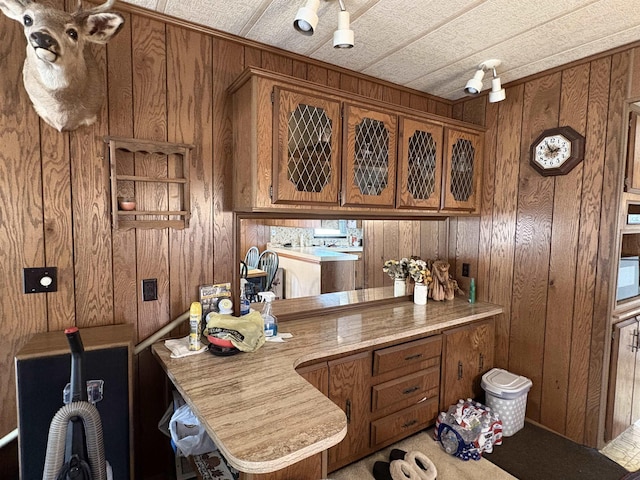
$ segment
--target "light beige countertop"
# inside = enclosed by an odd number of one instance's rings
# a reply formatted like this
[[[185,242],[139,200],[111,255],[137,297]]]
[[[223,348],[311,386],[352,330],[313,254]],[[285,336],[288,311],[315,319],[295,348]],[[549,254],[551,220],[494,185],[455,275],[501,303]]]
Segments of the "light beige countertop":
[[[341,261],[358,260],[358,256],[349,253],[345,253],[339,249],[331,247],[272,247],[269,249],[274,251],[279,255],[310,261],[318,262]],[[354,248],[363,248],[361,247],[351,247]]]
[[[266,473],[279,470],[339,443],[346,434],[346,417],[341,409],[297,374],[295,368],[302,363],[345,354],[359,350],[439,333],[443,330],[501,313],[503,307],[481,302],[469,304],[465,297],[446,302],[429,301],[425,306],[414,305],[410,297],[391,298],[393,286],[363,291],[321,295],[313,299],[287,300],[273,303],[275,313],[283,312],[278,331],[292,333],[294,337],[283,343],[268,342],[256,352],[226,357],[216,357],[208,352],[179,359],[171,359],[169,350],[160,342],[153,345],[152,350],[173,383],[202,422],[215,443],[232,466],[245,473]],[[373,299],[372,303],[360,305],[356,308],[345,307],[345,300],[350,298],[352,302]],[[313,315],[312,309],[325,306],[325,315]],[[296,319],[294,303],[299,303],[302,314]]]

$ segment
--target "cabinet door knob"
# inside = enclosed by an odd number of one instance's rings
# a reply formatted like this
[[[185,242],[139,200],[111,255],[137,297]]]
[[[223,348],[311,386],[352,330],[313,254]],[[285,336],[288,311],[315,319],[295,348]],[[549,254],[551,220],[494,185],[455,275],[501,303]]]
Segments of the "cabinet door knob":
[[[479,365],[478,372],[482,372],[484,369],[484,356],[481,352],[479,355]]]
[[[463,377],[463,365],[461,361],[459,361],[458,364],[458,380],[462,379]]]
[[[347,418],[347,422],[348,424],[350,423],[351,413],[351,402],[348,398],[346,401],[345,413]]]

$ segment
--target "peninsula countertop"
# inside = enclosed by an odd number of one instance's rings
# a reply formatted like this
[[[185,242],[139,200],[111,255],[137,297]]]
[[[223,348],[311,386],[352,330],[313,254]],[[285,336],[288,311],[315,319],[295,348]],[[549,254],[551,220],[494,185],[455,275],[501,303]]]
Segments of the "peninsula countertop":
[[[316,247],[272,247],[269,249],[274,251],[279,255],[298,259],[306,261],[319,262],[347,261],[358,260],[358,256],[351,253],[345,253],[344,250],[349,248],[340,249],[336,248],[315,246]],[[362,247],[350,247],[353,249],[362,249]],[[351,250],[349,251],[356,252],[360,250]]]
[[[288,320],[280,322],[279,331],[292,333],[294,337],[282,343],[268,342],[255,353],[242,353],[229,357],[217,357],[207,352],[174,360],[161,341],[153,345],[152,350],[170,379],[198,417],[226,459],[238,470],[248,473],[267,473],[282,469],[312,455],[319,453],[340,442],[346,433],[346,417],[341,409],[296,373],[295,368],[301,364],[376,346],[437,334],[443,330],[502,313],[502,307],[482,302],[471,304],[463,298],[442,302],[429,301],[426,305],[415,305],[409,297],[394,298],[388,303],[375,302],[359,304],[356,308],[337,306],[344,301],[333,294],[325,294],[312,301],[316,306],[328,305],[334,309],[325,314],[311,315],[307,312],[304,317],[296,320],[290,302],[283,310]],[[370,298],[383,298],[392,287],[368,290]]]

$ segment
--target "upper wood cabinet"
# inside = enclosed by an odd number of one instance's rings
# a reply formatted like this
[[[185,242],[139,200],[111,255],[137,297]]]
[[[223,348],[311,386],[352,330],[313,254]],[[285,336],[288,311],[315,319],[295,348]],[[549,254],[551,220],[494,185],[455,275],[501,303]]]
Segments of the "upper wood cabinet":
[[[444,215],[479,213],[482,137],[482,129],[466,123],[355,95],[348,95],[336,89],[250,67],[229,87],[233,102],[234,210],[241,212],[311,212],[315,214],[383,213],[387,217],[411,215]]]
[[[463,210],[474,213],[479,212],[481,197],[480,193],[482,168],[482,150],[483,146],[481,136],[478,132],[448,127],[444,131],[445,139],[444,145],[445,149],[444,156],[442,206],[442,210]]]
[[[339,162],[341,121],[339,102],[310,94],[274,87],[273,198],[274,203],[306,203],[337,204],[340,182]]]
[[[342,204],[348,206],[359,206],[394,207],[396,177],[397,123],[397,116],[392,114],[361,107],[351,104],[346,104],[344,108],[344,145],[342,166],[344,182]]]
[[[400,134],[398,154],[399,161],[398,166],[397,207],[402,208],[418,208],[437,211],[440,207],[442,176],[442,152],[443,130],[442,125],[416,119],[400,117]]]

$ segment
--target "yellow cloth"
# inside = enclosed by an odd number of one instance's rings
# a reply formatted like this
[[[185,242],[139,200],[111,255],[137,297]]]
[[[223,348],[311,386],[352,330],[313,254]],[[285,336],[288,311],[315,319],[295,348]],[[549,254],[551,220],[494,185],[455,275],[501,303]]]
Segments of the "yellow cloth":
[[[238,349],[244,352],[254,352],[265,343],[264,328],[264,324],[263,319],[260,313],[256,311],[251,311],[250,313],[240,317],[235,317],[229,314],[221,314],[213,312],[208,315],[208,319],[206,327],[206,334],[229,340]]]

